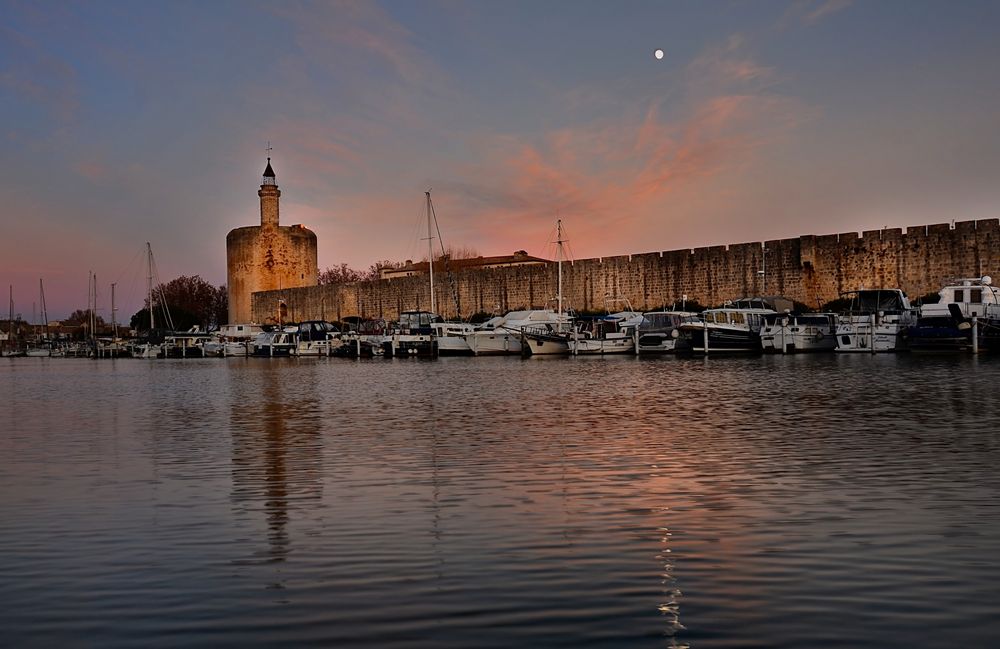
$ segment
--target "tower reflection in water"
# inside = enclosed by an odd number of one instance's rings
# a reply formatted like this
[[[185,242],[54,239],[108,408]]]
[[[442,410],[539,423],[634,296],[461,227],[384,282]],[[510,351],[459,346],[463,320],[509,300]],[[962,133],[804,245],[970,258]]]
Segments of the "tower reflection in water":
[[[266,363],[233,377],[235,382],[231,407],[232,453],[232,500],[236,517],[253,528],[259,525],[261,513],[266,525],[267,548],[252,552],[252,558],[237,560],[241,564],[282,563],[288,559],[292,544],[289,526],[294,524],[295,515],[307,511],[311,504],[318,504],[322,495],[321,418],[319,398],[314,380],[301,380],[308,368]],[[284,578],[277,574],[270,588],[284,589]],[[289,370],[297,370],[298,379],[293,382],[281,377]]]

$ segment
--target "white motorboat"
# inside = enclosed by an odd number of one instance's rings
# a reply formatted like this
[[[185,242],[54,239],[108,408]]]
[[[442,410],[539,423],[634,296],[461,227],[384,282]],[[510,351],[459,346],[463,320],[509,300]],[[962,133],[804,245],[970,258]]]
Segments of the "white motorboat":
[[[440,322],[432,322],[430,326],[437,345],[439,355],[469,355],[473,353],[466,337],[476,331],[476,326],[470,323]]]
[[[765,324],[760,333],[762,350],[766,353],[786,353],[832,351],[836,348],[836,334],[838,319],[837,315],[832,313],[780,313],[765,316]]]
[[[231,324],[222,325],[216,335],[215,339],[203,345],[205,355],[214,355],[227,357],[232,356],[247,356],[251,354],[255,337],[264,331],[260,325],[251,323]]]
[[[634,353],[638,327],[643,322],[643,314],[629,310],[612,314],[592,320],[588,327],[584,327],[570,335],[569,345],[571,353],[577,355],[596,355]]]
[[[698,317],[696,313],[683,311],[657,311],[644,313],[642,321],[639,326],[638,350],[639,354],[669,353],[674,351],[677,339],[672,335],[677,326],[685,322],[697,321]]]
[[[143,342],[141,343],[133,343],[129,349],[131,358],[157,358],[162,355],[162,344],[157,344],[149,342]]]
[[[296,348],[296,335],[293,331],[279,330],[277,331],[271,331],[258,334],[254,340],[251,352],[252,356],[264,356],[268,357],[283,356],[292,356]]]
[[[566,314],[560,314],[550,309],[512,311],[503,316],[493,318],[466,335],[466,341],[474,355],[520,355],[522,351],[521,339],[524,329],[530,328],[548,331],[567,331],[571,328],[572,318]]]
[[[339,347],[342,343],[339,329],[330,322],[316,320],[318,321],[305,321],[298,324],[296,328],[296,345],[294,354],[298,356],[330,356],[334,348]]]
[[[982,344],[997,336],[997,327],[1000,323],[1000,289],[992,285],[992,279],[989,275],[978,278],[965,278],[952,281],[938,292],[938,302],[921,304],[917,321],[909,330],[909,343],[912,351],[962,351],[972,348],[972,318],[976,318],[979,347],[990,347]]]
[[[904,292],[899,289],[863,289],[843,294],[851,300],[849,311],[840,316],[836,333],[838,352],[863,352],[870,353],[899,351],[908,349],[909,328],[917,322],[916,310],[912,308]]]

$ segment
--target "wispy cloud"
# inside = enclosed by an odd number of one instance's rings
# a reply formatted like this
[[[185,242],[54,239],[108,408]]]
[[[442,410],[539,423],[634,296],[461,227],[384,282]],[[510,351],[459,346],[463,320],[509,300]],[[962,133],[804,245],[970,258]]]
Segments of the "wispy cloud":
[[[78,80],[75,69],[64,60],[49,52],[41,45],[23,34],[0,25],[0,62],[0,90],[11,94],[17,98],[40,106],[62,127],[73,121],[79,106]]]
[[[812,26],[832,15],[846,9],[852,5],[855,0],[800,0],[793,3],[784,14],[779,22],[779,27],[788,27],[795,24],[806,26]]]
[[[462,180],[441,184],[465,224],[463,233],[482,249],[481,241],[489,241],[501,251],[526,247],[559,216],[577,223],[576,251],[596,255],[628,245],[634,249],[649,245],[644,234],[651,224],[667,219],[674,196],[710,182],[712,178],[751,162],[753,151],[790,132],[809,112],[795,100],[744,95],[727,95],[709,99],[685,118],[671,120],[663,117],[656,105],[637,118],[625,117],[616,122],[582,125],[557,130],[532,139],[504,136],[483,147],[480,162],[473,168],[455,172]]]
[[[748,87],[757,89],[777,81],[777,71],[772,67],[759,64],[748,52],[745,37],[739,34],[733,34],[724,43],[708,47],[687,66],[686,72],[689,91],[706,88],[711,92],[716,92],[733,84],[741,84],[745,91]]]

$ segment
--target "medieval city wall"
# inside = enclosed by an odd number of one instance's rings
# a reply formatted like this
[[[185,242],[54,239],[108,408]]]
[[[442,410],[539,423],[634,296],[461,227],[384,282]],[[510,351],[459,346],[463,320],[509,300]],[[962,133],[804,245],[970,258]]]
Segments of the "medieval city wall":
[[[912,299],[938,290],[948,279],[989,274],[1000,280],[1000,220],[985,220],[888,229],[756,242],[563,262],[563,305],[579,310],[602,310],[606,297],[626,297],[635,309],[647,310],[679,303],[684,295],[704,305],[717,305],[742,296],[781,295],[812,306],[825,304],[845,291],[861,288],[901,287]],[[313,319],[340,320],[348,316],[395,319],[400,311],[430,308],[427,277],[419,276],[253,293],[251,314],[255,322],[274,322],[283,302],[286,322]],[[435,273],[435,298],[438,313],[450,317],[552,305],[557,292],[557,268],[555,263],[457,272],[452,283],[445,274]],[[766,249],[766,286],[762,285],[760,270]]]

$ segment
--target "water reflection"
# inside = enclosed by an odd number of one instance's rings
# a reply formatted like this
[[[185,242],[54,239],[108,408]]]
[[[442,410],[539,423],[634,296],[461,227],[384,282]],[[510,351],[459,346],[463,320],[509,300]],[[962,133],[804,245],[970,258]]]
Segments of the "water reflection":
[[[295,360],[251,365],[247,372],[232,375],[232,398],[229,405],[232,446],[232,500],[235,512],[241,516],[262,514],[266,528],[267,550],[253,553],[260,562],[279,563],[287,561],[292,551],[292,536],[289,531],[294,513],[304,511],[309,503],[318,503],[322,498],[322,479],[321,406],[317,383],[311,367],[292,365]],[[274,572],[276,579],[269,587],[283,589],[285,584],[280,572]]]
[[[552,364],[513,359],[450,359],[429,363],[244,359],[106,364],[67,361],[0,376],[0,393],[12,395],[10,432],[0,427],[0,566],[10,589],[0,619],[11,646],[61,646],[87,633],[101,646],[187,645],[389,647],[631,646],[808,648],[818,646],[921,646],[929,626],[948,629],[954,646],[988,646],[997,635],[1000,529],[995,512],[1000,486],[1000,401],[994,398],[1000,359],[829,356],[744,359],[571,359]],[[60,385],[60,397],[38,408],[36,395],[48,384]]]
[[[672,552],[672,534],[669,527],[664,527],[659,530],[662,534],[661,541],[661,551],[657,558],[662,563],[663,569],[662,575],[663,601],[658,607],[666,622],[664,634],[668,639],[668,646],[672,649],[686,649],[690,646],[678,640],[677,636],[684,628],[680,620],[680,606],[681,592],[675,576],[675,558]],[[668,516],[670,508],[664,507],[658,513],[664,517]]]

